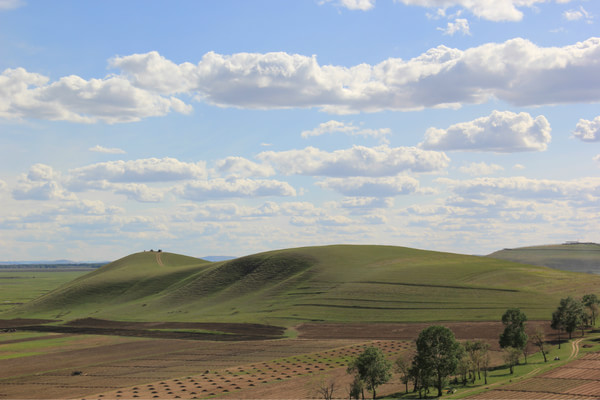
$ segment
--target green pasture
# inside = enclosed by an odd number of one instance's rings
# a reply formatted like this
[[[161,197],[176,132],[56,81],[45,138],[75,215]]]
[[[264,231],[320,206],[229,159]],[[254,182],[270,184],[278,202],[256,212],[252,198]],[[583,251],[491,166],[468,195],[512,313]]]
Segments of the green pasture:
[[[535,246],[510,249],[504,249],[490,254],[489,257],[535,265],[545,266],[568,271],[583,272],[600,274],[600,244],[586,243],[570,244],[557,245]]]
[[[350,322],[416,322],[498,320],[508,307],[520,307],[530,319],[549,319],[560,298],[570,295],[579,297],[586,293],[600,293],[600,276],[563,271],[490,258],[419,250],[392,246],[361,246],[340,245],[272,251],[228,261],[211,263],[203,260],[164,252],[159,255],[148,252],[133,254],[78,278],[27,304],[4,313],[1,318],[24,317],[58,318],[65,320],[87,317],[136,321],[185,321],[267,323],[283,326],[292,326],[305,321]]]
[[[85,271],[60,271],[44,269],[35,270],[35,269],[25,271],[13,270],[0,270],[0,312],[8,311],[18,305],[28,302],[53,290],[58,287],[90,272],[89,270]]]

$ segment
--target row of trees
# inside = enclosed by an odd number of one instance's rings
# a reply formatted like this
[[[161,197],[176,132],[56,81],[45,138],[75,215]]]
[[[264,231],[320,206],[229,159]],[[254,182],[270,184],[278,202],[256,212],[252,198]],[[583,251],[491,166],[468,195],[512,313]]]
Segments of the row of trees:
[[[431,326],[420,332],[416,345],[416,355],[410,360],[402,356],[396,360],[395,370],[399,373],[408,393],[409,382],[421,398],[428,393],[430,387],[436,387],[439,397],[449,376],[454,375],[457,384],[459,376],[464,384],[473,383],[483,375],[485,385],[490,364],[489,344],[483,341],[467,341],[462,344],[457,342],[452,331],[444,326]],[[504,349],[504,360],[512,375],[522,353],[527,363],[527,346],[530,342],[539,349],[546,363],[548,353],[545,335],[543,329],[539,328],[529,338],[525,329],[526,315],[516,308],[506,310],[502,317],[504,329],[499,338],[500,347]],[[375,347],[367,347],[348,367],[347,372],[355,376],[350,388],[350,397],[355,399],[364,398],[364,389],[371,391],[375,400],[377,387],[391,380],[392,363],[386,358],[381,350]],[[561,300],[557,310],[553,313],[551,327],[560,331],[564,330],[571,336],[575,330],[589,324],[595,325],[600,302],[595,294],[588,294],[579,300],[569,297]],[[322,393],[326,399],[332,397],[334,384],[324,385]]]

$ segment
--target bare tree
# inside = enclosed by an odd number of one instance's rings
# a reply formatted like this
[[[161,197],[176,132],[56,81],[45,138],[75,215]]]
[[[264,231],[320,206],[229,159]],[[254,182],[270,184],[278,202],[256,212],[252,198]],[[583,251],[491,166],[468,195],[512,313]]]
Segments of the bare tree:
[[[547,356],[546,358],[547,353],[546,344],[546,339],[545,334],[542,328],[538,327],[533,335],[531,339],[533,344],[538,347],[543,356],[544,360],[544,362],[547,362]]]

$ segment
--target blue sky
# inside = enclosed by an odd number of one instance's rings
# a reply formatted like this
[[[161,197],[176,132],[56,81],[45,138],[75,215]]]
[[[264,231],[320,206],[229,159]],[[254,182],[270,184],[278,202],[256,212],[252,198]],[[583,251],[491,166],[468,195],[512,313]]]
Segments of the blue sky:
[[[3,260],[70,258],[76,260],[113,259],[143,249],[157,248],[192,255],[243,255],[271,249],[337,243],[386,244],[481,255],[503,248],[577,240],[600,242],[600,73],[599,2],[588,0],[362,0],[232,1],[66,1],[0,0],[0,246]]]

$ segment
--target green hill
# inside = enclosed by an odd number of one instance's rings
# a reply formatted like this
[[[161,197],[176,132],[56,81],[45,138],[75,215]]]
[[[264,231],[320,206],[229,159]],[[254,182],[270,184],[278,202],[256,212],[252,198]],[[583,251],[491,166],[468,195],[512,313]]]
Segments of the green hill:
[[[600,274],[600,244],[590,243],[567,243],[569,244],[535,246],[509,249],[505,249],[492,253],[488,257],[523,263],[548,267],[568,271],[582,272]]]
[[[170,253],[139,253],[128,256],[81,277],[21,307],[4,314],[2,318],[25,317],[59,318],[65,320],[88,317],[118,320],[144,321],[253,322],[290,326],[303,321],[360,322],[385,322],[471,320],[498,320],[507,307],[519,307],[532,319],[548,319],[561,297],[600,292],[600,277],[561,271],[489,258],[419,250],[399,247],[338,245],[273,251],[215,263]]]

